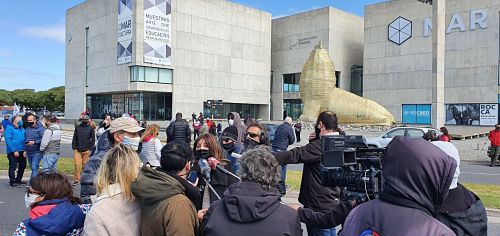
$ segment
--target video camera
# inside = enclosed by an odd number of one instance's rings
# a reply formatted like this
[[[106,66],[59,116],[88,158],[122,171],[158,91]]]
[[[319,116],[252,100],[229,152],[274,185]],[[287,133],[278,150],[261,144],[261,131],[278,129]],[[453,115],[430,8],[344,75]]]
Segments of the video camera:
[[[338,187],[342,188],[342,195],[341,200],[355,200],[358,202],[365,202],[372,199],[378,198],[378,194],[382,191],[382,171],[381,160],[386,150],[382,148],[369,148],[363,136],[323,136],[321,141],[322,149],[321,165],[322,163],[321,175],[322,185],[326,187]]]

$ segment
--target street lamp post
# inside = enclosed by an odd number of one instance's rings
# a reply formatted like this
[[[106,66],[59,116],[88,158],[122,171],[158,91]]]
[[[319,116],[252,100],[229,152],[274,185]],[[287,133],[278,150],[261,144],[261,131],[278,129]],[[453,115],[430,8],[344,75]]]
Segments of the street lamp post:
[[[444,94],[444,83],[445,61],[445,30],[446,0],[419,0],[417,1],[432,5],[433,19],[432,46],[432,88],[432,127],[439,128],[444,125],[445,117]]]

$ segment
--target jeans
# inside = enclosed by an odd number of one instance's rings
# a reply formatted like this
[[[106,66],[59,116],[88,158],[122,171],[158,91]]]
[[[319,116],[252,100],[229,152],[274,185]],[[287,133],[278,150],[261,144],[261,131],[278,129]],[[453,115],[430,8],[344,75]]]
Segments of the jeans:
[[[284,164],[282,165],[281,166],[281,175],[280,180],[278,186],[278,188],[280,192],[280,194],[285,195],[286,195],[286,176],[287,166],[288,165]],[[279,148],[273,148],[273,151],[277,153],[280,152],[287,151]]]
[[[38,175],[40,164],[41,161],[43,156],[42,155],[40,152],[31,153],[27,152],[28,159],[31,171],[30,181],[35,177]]]
[[[49,170],[56,171],[57,169],[57,163],[59,156],[59,154],[53,153],[48,153],[50,154],[45,154],[43,155],[42,164],[42,170]]]
[[[7,155],[9,162],[9,172],[8,170],[9,180],[11,187],[14,183],[18,183],[21,182],[26,166],[26,159],[23,155],[24,152],[20,151],[19,153],[19,157],[14,157],[14,153],[8,153]],[[18,166],[17,176],[15,175],[15,171],[17,167]]]
[[[308,236],[336,236],[336,230],[335,228],[327,229],[323,229],[315,228],[307,226],[307,230]]]

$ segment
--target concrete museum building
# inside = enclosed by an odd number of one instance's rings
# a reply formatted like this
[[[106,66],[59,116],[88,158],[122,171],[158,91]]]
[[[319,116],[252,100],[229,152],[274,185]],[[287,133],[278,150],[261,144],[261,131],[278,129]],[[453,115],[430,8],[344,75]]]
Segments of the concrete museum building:
[[[187,118],[193,112],[224,119],[229,111],[239,111],[243,117],[249,115],[265,120],[281,120],[284,111],[295,118],[300,116],[302,107],[299,91],[300,72],[311,51],[320,40],[336,64],[339,87],[348,90],[352,87],[361,95],[361,68],[363,57],[363,18],[329,7],[272,20],[271,14],[224,0],[88,0],[66,11],[66,118],[77,118],[82,111],[88,110],[93,118],[99,118],[108,113],[119,115],[126,113],[133,114],[137,119],[156,120],[170,120],[175,112],[183,112]],[[351,86],[351,73],[356,76],[357,86]]]
[[[365,38],[364,45],[363,96],[379,103],[390,111],[398,122],[413,124],[431,124],[431,108],[433,88],[432,79],[432,7],[417,1],[405,0],[393,0],[365,7]],[[499,23],[500,1],[480,0],[447,0],[446,5],[446,35],[445,44],[444,103],[446,117],[444,123],[451,125],[493,125],[498,122],[499,84]]]

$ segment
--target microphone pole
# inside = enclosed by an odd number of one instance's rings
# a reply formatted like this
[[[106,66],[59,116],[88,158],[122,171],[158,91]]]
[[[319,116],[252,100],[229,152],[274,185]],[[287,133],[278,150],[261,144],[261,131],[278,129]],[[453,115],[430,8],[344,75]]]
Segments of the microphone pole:
[[[203,181],[204,180],[206,184],[210,189],[216,196],[220,201],[221,198],[215,190],[206,179],[206,178],[203,177]]]
[[[217,164],[216,168],[218,169],[227,175],[233,176],[235,178],[241,181],[241,178],[227,170],[222,167],[218,164]]]

